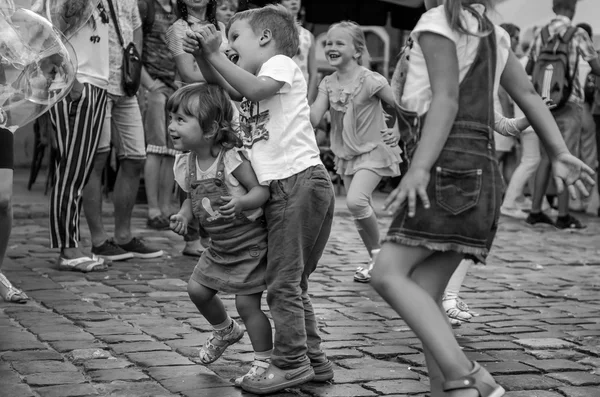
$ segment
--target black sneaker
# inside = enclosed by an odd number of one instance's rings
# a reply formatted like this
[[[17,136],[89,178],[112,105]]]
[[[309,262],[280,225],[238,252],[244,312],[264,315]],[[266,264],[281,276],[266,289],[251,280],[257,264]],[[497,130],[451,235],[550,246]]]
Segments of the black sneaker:
[[[112,261],[119,261],[129,259],[134,257],[133,253],[128,252],[115,243],[112,239],[107,239],[102,245],[98,246],[92,246],[91,252],[98,257]]]
[[[163,251],[153,248],[147,246],[139,239],[134,236],[131,241],[125,244],[118,244],[122,249],[130,253],[135,257],[144,259],[148,259],[160,257],[163,255]]]
[[[545,224],[553,226],[556,226],[554,222],[550,217],[543,212],[535,213],[531,212],[528,216],[525,222],[531,225],[544,224]]]
[[[581,223],[578,219],[569,214],[566,214],[568,215],[558,217],[556,223],[556,227],[560,229],[583,229],[587,227]]]

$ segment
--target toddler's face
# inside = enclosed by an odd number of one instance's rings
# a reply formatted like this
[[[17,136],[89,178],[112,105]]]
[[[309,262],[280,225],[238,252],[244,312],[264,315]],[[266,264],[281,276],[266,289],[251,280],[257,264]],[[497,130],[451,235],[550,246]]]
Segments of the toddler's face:
[[[237,11],[237,5],[230,1],[225,1],[220,5],[219,5],[216,11],[216,20],[226,25],[227,25],[232,17]]]
[[[173,143],[173,147],[177,150],[192,150],[200,148],[204,145],[206,145],[203,132],[197,118],[186,114],[179,109],[175,112],[169,112],[169,120],[168,131]]]
[[[299,0],[281,0],[281,3],[292,15],[297,16],[300,11],[301,7],[301,1]]]

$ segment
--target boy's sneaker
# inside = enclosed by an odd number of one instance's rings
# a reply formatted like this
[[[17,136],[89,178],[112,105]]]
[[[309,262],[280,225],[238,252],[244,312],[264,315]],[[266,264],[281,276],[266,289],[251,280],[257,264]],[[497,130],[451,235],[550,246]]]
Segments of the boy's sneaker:
[[[526,220],[526,223],[531,225],[544,224],[555,226],[555,224],[550,217],[543,212],[535,213],[531,212],[528,216]]]
[[[133,254],[134,257],[144,259],[148,259],[160,257],[163,255],[163,251],[155,248],[150,247],[146,245],[138,238],[134,237],[131,241],[125,244],[119,244],[119,247],[128,252]]]
[[[583,229],[587,227],[581,223],[578,219],[569,214],[566,214],[568,215],[558,217],[556,223],[556,227],[560,229]]]
[[[270,364],[270,359],[264,360],[256,360],[256,358],[253,362],[251,367],[248,373],[242,376],[235,379],[233,383],[237,386],[241,386],[243,380],[247,377],[251,377],[257,375],[262,375],[266,371]]]
[[[232,324],[224,330],[220,331],[214,331],[209,339],[205,342],[204,346],[200,348],[199,353],[200,361],[204,364],[210,364],[218,359],[230,345],[232,345],[241,340],[244,334],[244,329],[234,320],[232,320]]]
[[[112,261],[119,261],[129,259],[134,257],[134,254],[123,249],[111,239],[107,239],[102,245],[98,246],[92,246],[91,250],[92,254],[99,258],[100,258]]]

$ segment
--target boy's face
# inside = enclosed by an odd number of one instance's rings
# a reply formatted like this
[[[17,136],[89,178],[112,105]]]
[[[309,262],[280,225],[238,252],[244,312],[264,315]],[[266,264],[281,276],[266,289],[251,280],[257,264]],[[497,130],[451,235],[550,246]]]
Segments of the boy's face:
[[[216,10],[216,20],[223,23],[225,25],[227,25],[232,16],[237,12],[237,6],[232,2],[228,1],[224,1]]]
[[[231,26],[228,33],[228,37],[230,48],[228,55],[229,59],[243,69],[255,75],[263,62],[262,55],[263,49],[261,45],[261,37],[255,33],[248,21],[249,20],[237,19]]]

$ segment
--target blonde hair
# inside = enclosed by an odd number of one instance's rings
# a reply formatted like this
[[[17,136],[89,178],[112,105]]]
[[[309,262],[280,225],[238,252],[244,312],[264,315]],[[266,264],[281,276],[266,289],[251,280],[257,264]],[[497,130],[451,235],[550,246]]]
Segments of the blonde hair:
[[[484,27],[485,18],[480,15],[472,6],[474,3],[483,4],[486,8],[486,10],[492,8],[496,1],[497,0],[445,0],[444,4],[446,17],[450,26],[453,30],[463,34],[474,36],[485,36],[491,33],[491,30],[486,30]],[[461,15],[463,9],[470,11],[478,20],[482,31],[476,32],[469,31],[465,25]]]
[[[366,44],[366,39],[364,34],[359,24],[353,21],[344,21],[333,24],[329,27],[328,32],[336,28],[347,29],[352,39],[353,44],[356,50],[360,55],[357,60],[358,65],[363,65],[363,61],[370,58]]]

